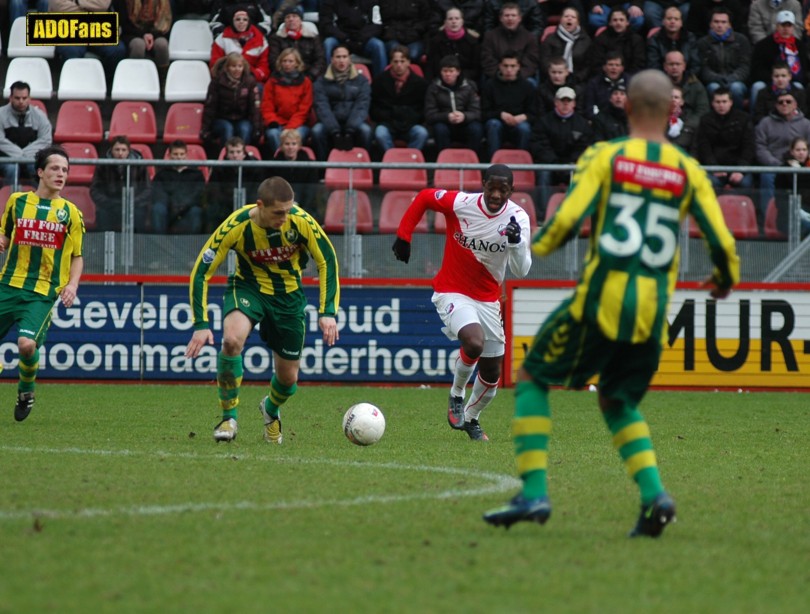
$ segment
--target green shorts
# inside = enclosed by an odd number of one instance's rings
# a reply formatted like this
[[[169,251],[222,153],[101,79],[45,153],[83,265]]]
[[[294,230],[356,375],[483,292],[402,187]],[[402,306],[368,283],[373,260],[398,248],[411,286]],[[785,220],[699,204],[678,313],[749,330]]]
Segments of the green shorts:
[[[254,323],[260,323],[260,336],[269,348],[283,358],[289,360],[300,360],[305,334],[305,316],[306,298],[302,292],[274,295],[263,294],[257,288],[236,282],[230,282],[224,297],[224,315],[235,309],[242,312]]]
[[[536,335],[524,362],[523,367],[537,383],[547,386],[552,384],[561,385],[570,388],[582,388],[593,375],[599,374],[599,388],[601,396],[635,406],[640,403],[658,366],[661,350],[660,344],[655,338],[639,344],[612,341],[604,336],[597,325],[575,321],[569,310],[570,301],[566,301],[550,314]]]
[[[33,339],[39,348],[45,341],[46,335],[51,322],[54,300],[32,291],[0,284],[0,340],[5,337],[13,325],[17,324],[18,336]]]

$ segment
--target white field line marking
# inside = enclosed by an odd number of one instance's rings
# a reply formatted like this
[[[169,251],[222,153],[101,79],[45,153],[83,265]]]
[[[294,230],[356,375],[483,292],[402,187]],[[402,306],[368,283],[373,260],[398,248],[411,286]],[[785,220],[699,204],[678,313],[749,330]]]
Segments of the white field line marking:
[[[367,495],[343,499],[321,500],[294,500],[260,503],[249,501],[206,503],[183,503],[171,505],[125,506],[110,508],[91,508],[64,510],[51,509],[9,510],[0,509],[0,520],[15,520],[35,517],[58,519],[108,517],[115,516],[158,516],[194,512],[217,511],[223,512],[235,510],[258,511],[317,508],[327,506],[355,506],[379,503],[384,504],[426,499],[443,499],[474,496],[505,492],[520,487],[520,481],[511,476],[468,469],[404,464],[392,462],[371,462],[325,459],[270,458],[262,456],[261,461],[294,464],[330,465],[334,466],[428,472],[469,477],[486,482],[473,488],[448,489],[440,492],[385,495]],[[199,454],[188,452],[109,450],[70,448],[43,448],[8,446],[0,446],[0,451],[16,453],[44,453],[62,455],[70,454],[103,456],[156,457],[169,459],[200,460],[245,459],[260,458],[246,453]]]

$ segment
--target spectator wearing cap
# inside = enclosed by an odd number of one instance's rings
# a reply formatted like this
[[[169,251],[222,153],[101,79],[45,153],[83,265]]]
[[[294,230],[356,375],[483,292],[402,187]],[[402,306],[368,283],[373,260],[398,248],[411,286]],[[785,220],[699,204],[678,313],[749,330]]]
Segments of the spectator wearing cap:
[[[461,71],[461,63],[455,55],[446,55],[441,62],[440,74],[428,86],[425,98],[425,120],[433,135],[438,151],[451,147],[453,143],[463,143],[465,147],[472,149],[482,158],[483,126],[481,122],[481,105],[476,83],[464,77]]]
[[[218,60],[233,52],[238,52],[244,57],[250,67],[251,73],[258,83],[263,85],[270,75],[270,66],[268,62],[269,52],[268,44],[264,34],[257,26],[251,23],[249,12],[245,9],[238,9],[234,11],[232,21],[215,39],[212,46],[210,63],[211,69],[215,66]]]
[[[576,112],[576,93],[571,87],[562,87],[556,92],[553,110],[543,114],[535,123],[531,134],[530,149],[534,162],[541,164],[574,164],[580,156],[593,142],[593,132],[589,121],[582,115]],[[552,186],[560,184],[568,185],[570,178],[570,171],[558,171],[540,170],[538,174],[539,196],[538,202],[543,211],[537,210],[538,215],[545,212],[545,206],[551,196]]]
[[[269,64],[273,67],[283,49],[295,48],[301,56],[305,66],[305,74],[313,81],[324,74],[326,67],[326,58],[324,48],[316,24],[302,20],[303,12],[299,6],[289,6],[281,10],[281,16],[282,22],[268,40],[269,50]]]
[[[683,95],[683,106],[686,114],[699,122],[700,118],[709,111],[709,101],[705,87],[692,72],[688,70],[683,53],[679,51],[670,51],[665,55],[664,64],[664,71],[671,79],[673,86],[681,87]]]
[[[710,93],[722,85],[731,91],[735,107],[742,109],[748,94],[746,83],[750,73],[751,45],[747,37],[732,28],[732,16],[727,8],[722,5],[712,11],[709,33],[698,40],[698,50],[701,60],[700,79]]]
[[[803,23],[802,6],[800,0],[752,0],[748,16],[748,36],[753,46],[775,32],[780,18],[785,18],[779,14],[788,11],[794,15],[794,25]],[[800,28],[796,28],[795,36],[800,39],[803,34]]]
[[[801,22],[796,20],[794,13],[788,10],[784,10],[777,13],[777,23],[775,31],[758,42],[754,45],[751,61],[751,109],[755,107],[757,97],[760,91],[766,88],[771,76],[771,70],[775,61],[785,61],[791,74],[791,78],[793,86],[803,89],[806,83],[808,67],[810,67],[810,58],[806,41],[796,36],[796,24]]]
[[[695,155],[701,164],[712,166],[749,166],[754,164],[755,157],[754,127],[749,114],[741,110],[733,108],[729,89],[719,87],[712,95],[711,110],[701,118],[696,137]],[[753,184],[753,174],[736,171],[729,172],[724,170],[707,174],[715,189],[732,188],[751,188]]]
[[[626,88],[623,84],[618,84],[612,88],[608,104],[604,106],[592,121],[593,135],[594,141],[605,141],[626,136],[629,130],[628,121],[626,110],[626,101],[627,99]]]
[[[224,31],[226,27],[232,24],[235,11],[240,10],[245,10],[249,13],[250,22],[258,27],[264,35],[269,35],[272,31],[272,3],[268,0],[212,0],[211,5],[211,18],[209,24],[212,33],[215,38]]]
[[[495,78],[486,80],[482,88],[481,105],[487,143],[487,151],[489,158],[507,142],[519,149],[528,149],[533,124],[537,113],[536,90],[528,81],[520,76],[520,62],[516,53],[508,52],[500,59],[498,73]]]
[[[480,76],[480,35],[468,29],[464,14],[459,8],[449,8],[445,14],[443,25],[437,32],[429,37],[427,42],[426,53],[425,75],[428,80],[432,80],[440,76],[442,59],[449,55],[455,56],[460,62],[462,76],[467,79],[478,83]]]

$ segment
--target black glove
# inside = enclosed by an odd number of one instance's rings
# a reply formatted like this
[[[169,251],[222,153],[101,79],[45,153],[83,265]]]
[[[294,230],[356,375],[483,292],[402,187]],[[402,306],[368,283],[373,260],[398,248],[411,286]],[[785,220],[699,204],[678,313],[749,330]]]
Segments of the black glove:
[[[411,252],[411,246],[410,242],[404,240],[398,237],[397,237],[392,247],[392,251],[394,252],[396,259],[403,262],[408,263],[410,258]]]
[[[280,124],[279,123],[274,121],[274,122],[269,123],[266,127],[268,128],[266,129],[276,129],[280,128]]]
[[[520,243],[521,239],[521,228],[513,215],[508,223],[505,228],[504,233],[507,238],[509,244],[516,244]]]

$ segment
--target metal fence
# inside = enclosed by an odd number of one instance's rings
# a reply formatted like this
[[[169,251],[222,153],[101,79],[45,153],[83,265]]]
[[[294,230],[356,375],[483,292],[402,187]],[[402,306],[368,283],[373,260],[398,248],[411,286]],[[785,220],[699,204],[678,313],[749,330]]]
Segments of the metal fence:
[[[340,168],[348,171],[346,208],[342,233],[329,232],[339,257],[342,277],[407,278],[428,278],[434,275],[441,263],[445,233],[434,231],[432,215],[426,233],[414,235],[412,260],[408,266],[395,260],[391,252],[394,235],[378,233],[380,204],[385,193],[375,180],[380,171],[393,165],[378,163],[336,163],[313,162],[302,164],[317,169],[322,177],[326,168]],[[99,274],[140,274],[185,275],[189,273],[201,247],[209,235],[164,235],[135,233],[135,216],[144,214],[133,206],[135,195],[129,180],[129,170],[136,166],[159,167],[174,166],[223,167],[246,167],[244,162],[206,160],[201,161],[73,159],[71,165],[126,165],[126,184],[121,193],[122,228],[120,232],[103,232],[89,229],[85,241],[85,272]],[[779,238],[738,238],[743,281],[810,282],[810,242],[800,240],[798,216],[801,202],[795,179],[799,173],[808,173],[810,169],[755,167],[736,167],[732,170],[757,174],[765,172],[794,174],[793,189],[787,195],[791,209],[790,222],[787,235]],[[530,278],[562,280],[576,278],[588,246],[588,237],[577,237],[550,257],[535,261],[530,272]],[[701,239],[690,235],[687,222],[682,231],[680,277],[682,281],[702,281],[711,271],[711,264]],[[373,232],[357,232],[355,176],[362,169],[371,169],[375,176],[374,187],[367,191],[374,218]],[[307,186],[308,200],[300,204],[322,223],[329,196],[335,188],[321,180],[318,184]],[[488,165],[454,165],[426,163],[396,165],[395,168],[420,168],[428,170],[428,188],[437,169],[458,170],[462,182],[466,173],[484,170]],[[255,161],[248,164],[266,169],[266,177],[272,176],[278,169],[302,167],[300,162]],[[232,207],[237,208],[246,202],[246,189],[240,172],[236,184],[232,186]],[[509,165],[515,170],[542,171],[572,171],[571,165]],[[769,196],[757,189],[746,192],[756,206]],[[537,218],[542,225],[545,203],[535,202]],[[558,186],[549,186],[542,193],[565,189]],[[731,170],[719,167],[705,167],[708,171]],[[209,229],[221,220],[212,219],[207,221]],[[441,185],[436,188],[455,189],[455,185]],[[538,185],[531,193],[536,197],[541,191]],[[91,206],[87,203],[76,203],[81,206]]]

